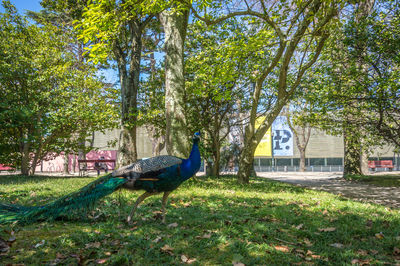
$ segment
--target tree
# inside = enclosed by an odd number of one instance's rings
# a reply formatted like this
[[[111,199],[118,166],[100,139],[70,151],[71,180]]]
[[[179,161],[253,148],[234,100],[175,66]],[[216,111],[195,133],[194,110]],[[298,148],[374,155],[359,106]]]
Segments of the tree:
[[[206,27],[202,22],[190,24],[188,32],[188,39],[186,53],[186,76],[185,115],[191,130],[201,129],[203,137],[202,145],[203,149],[203,156],[207,158],[211,157],[211,175],[218,177],[220,172],[221,150],[231,130],[238,122],[233,119],[233,114],[239,113],[237,101],[244,98],[242,83],[246,83],[247,74],[246,69],[251,56],[240,52],[231,44],[238,39],[239,34],[245,29],[245,25],[241,24],[240,21],[232,20],[217,25]]]
[[[240,158],[238,180],[244,183],[248,183],[250,174],[253,167],[254,153],[258,144],[284,106],[288,103],[298,87],[305,72],[316,62],[329,35],[329,27],[342,4],[337,1],[322,1],[318,0],[300,1],[283,1],[268,4],[261,0],[249,4],[246,0],[245,5],[239,5],[243,10],[221,15],[214,19],[212,15],[204,11],[203,17],[193,8],[195,16],[209,24],[217,23],[235,16],[250,16],[249,24],[260,31],[248,43],[244,43],[239,49],[253,49],[253,53],[261,53],[264,57],[264,63],[260,65],[255,65],[251,71],[254,75],[255,85],[250,99],[251,105],[248,123],[245,130],[244,145]],[[267,106],[264,113],[265,119],[260,127],[256,128],[255,123],[260,111],[260,104],[263,100]]]
[[[78,70],[73,66],[76,62],[74,57],[66,48],[70,42],[69,36],[65,35],[53,26],[49,25],[41,27],[29,24],[27,20],[17,14],[15,8],[7,0],[3,4],[7,12],[0,15],[0,89],[3,95],[0,105],[0,120],[2,125],[0,132],[1,161],[21,168],[22,175],[34,174],[36,166],[40,161],[62,151],[67,152],[77,149],[84,140],[94,131],[102,131],[107,128],[113,127],[116,116],[114,105],[109,102],[113,96],[96,75],[96,70],[91,65],[85,64]]]
[[[149,22],[153,20],[158,13],[165,9],[165,1],[143,1],[139,3],[135,1],[109,1],[91,1],[83,15],[83,19],[76,24],[76,28],[80,30],[80,36],[85,42],[90,44],[89,55],[94,62],[105,62],[108,60],[115,60],[117,65],[121,90],[121,132],[119,146],[118,165],[127,165],[137,160],[137,154],[136,133],[138,110],[137,96],[139,88],[140,67],[142,54],[143,36],[145,29]]]
[[[343,27],[338,29],[335,39],[330,40],[327,48],[322,57],[321,63],[316,69],[317,75],[323,77],[312,81],[314,85],[309,100],[314,102],[317,107],[310,119],[324,129],[336,134],[343,134],[345,143],[345,168],[344,175],[366,173],[362,166],[372,145],[376,145],[377,142],[381,143],[383,138],[390,143],[398,143],[400,129],[398,124],[399,112],[398,104],[400,100],[397,77],[400,62],[397,53],[399,49],[399,4],[391,1],[377,1],[374,9],[366,0],[347,17]]]
[[[296,141],[296,145],[299,151],[300,156],[299,165],[299,171],[303,173],[306,169],[306,149],[311,135],[312,127],[304,118],[307,116],[306,110],[310,110],[309,104],[306,102],[299,102],[294,106],[292,102],[292,111],[287,110],[286,113],[287,121],[288,125],[293,133]]]
[[[159,18],[164,30],[165,38],[165,104],[166,126],[166,147],[168,154],[178,156],[186,157],[189,155],[190,145],[188,138],[189,133],[187,129],[187,124],[185,120],[184,109],[185,82],[184,75],[184,51],[187,28],[189,16],[189,8],[178,5],[172,5],[174,6],[161,12]]]

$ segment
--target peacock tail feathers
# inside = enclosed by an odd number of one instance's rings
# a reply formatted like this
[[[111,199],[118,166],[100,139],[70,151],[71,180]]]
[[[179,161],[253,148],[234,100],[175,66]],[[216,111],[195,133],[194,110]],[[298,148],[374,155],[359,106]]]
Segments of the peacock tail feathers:
[[[123,178],[114,178],[111,174],[107,174],[90,183],[84,187],[77,191],[64,196],[50,203],[40,206],[25,206],[6,204],[0,204],[0,224],[3,224],[16,222],[22,224],[29,224],[41,220],[50,220],[65,216],[70,216],[80,212],[81,213],[86,210],[91,209],[99,199],[110,194],[128,181]]]

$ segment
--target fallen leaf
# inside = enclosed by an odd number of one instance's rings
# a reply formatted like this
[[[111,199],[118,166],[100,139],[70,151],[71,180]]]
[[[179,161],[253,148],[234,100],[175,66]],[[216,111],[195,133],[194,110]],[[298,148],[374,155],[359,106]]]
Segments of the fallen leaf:
[[[173,248],[166,244],[167,245],[164,245],[161,249],[162,251],[167,253],[171,255],[171,256],[174,255],[172,251],[175,249]]]
[[[383,239],[384,238],[384,234],[381,232],[376,234],[375,233],[375,237],[379,239]]]
[[[325,209],[322,213],[323,215],[327,215],[329,212]]]
[[[368,255],[368,252],[365,250],[359,249],[356,253],[359,255],[364,256]]]
[[[98,248],[102,245],[101,244],[100,242],[92,242],[94,243],[89,243],[85,245],[85,248]]]
[[[188,259],[189,258],[184,255],[181,255],[181,259],[183,263],[184,262],[185,263]]]
[[[162,238],[163,237],[159,236],[155,238],[152,242],[154,243],[158,243]]]
[[[304,244],[308,247],[314,246],[313,245],[307,238],[303,240]]]
[[[331,232],[336,231],[336,228],[334,227],[330,227],[326,228],[323,228],[317,229],[321,232]]]
[[[107,262],[107,259],[97,259],[96,262],[98,264],[103,264]]]
[[[172,223],[167,226],[169,228],[176,228],[178,225],[176,222],[174,223]]]
[[[333,243],[335,244],[330,244],[330,246],[337,248],[342,248],[345,246],[343,244],[339,243]]]
[[[297,228],[295,229],[299,230],[303,228],[304,224],[301,224],[295,227]]]
[[[198,260],[194,258],[190,258],[185,255],[181,255],[181,259],[183,263],[190,264],[191,264],[196,261]]]
[[[202,236],[196,236],[196,238],[201,239],[207,239],[211,238],[211,233],[206,233]]]
[[[197,259],[195,258],[189,258],[186,263],[189,264],[191,264],[197,261]]]
[[[274,246],[275,249],[282,252],[286,252],[286,253],[290,251],[289,247],[285,246]]]
[[[45,240],[42,240],[33,247],[36,248],[37,248],[44,245],[45,244]]]
[[[244,266],[246,265],[240,262],[233,262],[232,265],[235,266]]]
[[[190,201],[182,204],[184,207],[188,207],[192,205],[190,204],[193,202]]]
[[[56,253],[56,259],[61,259],[59,260],[66,258],[66,256],[60,253]]]
[[[369,259],[363,259],[365,260],[359,259],[354,259],[350,262],[353,264],[364,265],[369,265],[371,260]]]

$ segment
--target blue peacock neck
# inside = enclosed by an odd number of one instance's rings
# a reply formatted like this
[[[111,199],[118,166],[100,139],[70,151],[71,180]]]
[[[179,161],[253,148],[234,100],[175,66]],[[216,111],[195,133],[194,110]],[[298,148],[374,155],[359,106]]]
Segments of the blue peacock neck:
[[[184,180],[188,179],[198,172],[198,171],[200,167],[201,161],[200,153],[198,145],[199,140],[194,140],[193,143],[192,149],[190,155],[188,159],[184,159],[181,165],[181,175]]]

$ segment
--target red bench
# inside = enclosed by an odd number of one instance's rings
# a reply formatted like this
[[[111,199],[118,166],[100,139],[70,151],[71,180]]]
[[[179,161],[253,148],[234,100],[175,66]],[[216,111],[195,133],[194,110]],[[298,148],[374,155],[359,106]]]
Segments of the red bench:
[[[11,167],[3,165],[4,164],[0,164],[0,172],[3,171],[14,171],[15,169]]]
[[[388,168],[390,172],[394,168],[392,160],[378,160],[376,161],[368,161],[368,167],[374,170],[377,168]]]
[[[115,169],[116,160],[112,159],[93,159],[89,160],[78,160],[79,176],[82,176],[87,172],[91,170],[97,170],[95,167],[95,163],[113,163],[112,167],[108,170],[112,170]]]

